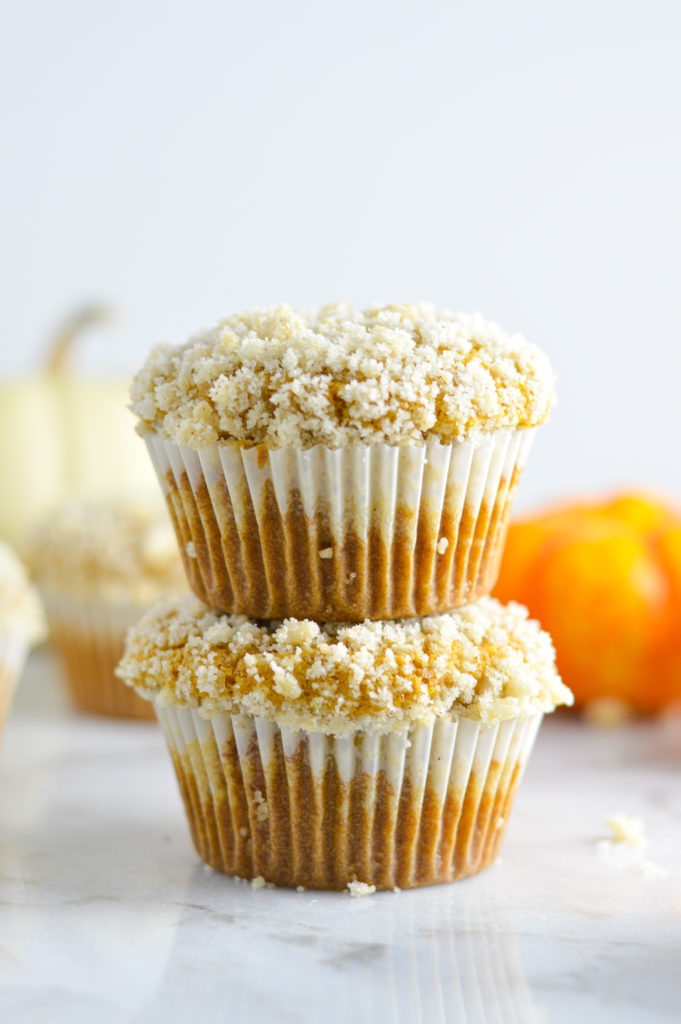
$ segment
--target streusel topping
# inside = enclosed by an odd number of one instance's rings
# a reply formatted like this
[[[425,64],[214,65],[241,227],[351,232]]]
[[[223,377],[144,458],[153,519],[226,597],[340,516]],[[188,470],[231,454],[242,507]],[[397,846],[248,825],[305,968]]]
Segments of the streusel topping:
[[[153,432],[197,449],[224,439],[274,448],[417,442],[433,437],[448,442],[507,427],[532,427],[545,419],[553,399],[554,376],[545,355],[518,334],[510,335],[481,316],[437,312],[427,304],[380,306],[360,312],[345,304],[330,305],[309,316],[285,306],[230,316],[179,347],[163,346],[154,349],[132,384],[132,410],[138,415],[140,433]]]
[[[46,627],[42,607],[37,593],[30,583],[27,571],[8,544],[0,540],[0,634],[17,634],[23,637],[28,644],[38,643],[46,634]]]
[[[31,564],[39,584],[55,592],[95,597],[106,602],[147,604],[166,596],[184,593],[188,590],[173,529],[165,507],[160,501],[121,498],[112,500],[74,501],[66,504],[44,522],[36,533],[31,554]]]
[[[226,709],[275,719],[288,726],[337,733],[365,727],[388,732],[450,713],[489,722],[551,710],[558,704],[572,704],[572,695],[558,677],[552,641],[522,606],[485,598],[456,612],[414,619],[343,625],[320,625],[313,621],[291,619],[267,624],[242,616],[222,615],[192,597],[158,604],[129,632],[126,651],[116,673],[144,697],[169,705],[197,707],[207,718]]]

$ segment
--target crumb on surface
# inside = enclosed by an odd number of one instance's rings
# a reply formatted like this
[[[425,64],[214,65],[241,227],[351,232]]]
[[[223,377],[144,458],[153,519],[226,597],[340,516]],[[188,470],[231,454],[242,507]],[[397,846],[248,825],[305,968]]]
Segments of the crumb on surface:
[[[647,845],[647,839],[644,833],[644,825],[641,817],[618,813],[608,817],[605,822],[612,833],[612,838],[614,842],[643,847]]]
[[[447,550],[449,546],[449,540],[445,537],[441,537],[437,544],[437,550],[440,555],[444,555]]]
[[[646,879],[654,880],[667,878],[669,873],[667,869],[648,859],[646,859],[640,862],[640,868],[641,872]]]
[[[376,886],[365,883],[357,880],[353,880],[348,883],[347,888],[351,896],[358,897],[370,895],[376,893]]]
[[[437,310],[426,304],[396,304],[357,311],[347,304],[334,304],[307,315],[287,305],[232,315],[181,345],[155,347],[132,383],[131,398],[142,434],[150,431],[197,449],[222,440],[280,448],[382,443],[396,444],[436,437],[446,442],[506,427],[531,427],[545,420],[553,400],[554,377],[546,356],[518,334],[510,335],[478,313],[470,315]]]
[[[667,869],[645,857],[645,851],[648,845],[648,840],[645,834],[643,820],[639,817],[619,812],[609,816],[605,822],[611,832],[611,837],[598,840],[596,845],[599,855],[611,866],[620,868],[627,867],[635,869],[648,880],[662,879],[667,877],[668,873]]]
[[[333,547],[328,547],[323,549],[319,550],[319,557],[322,559],[331,559],[333,556]]]
[[[255,790],[254,794],[255,812],[256,821],[261,824],[269,819],[269,807],[265,798],[260,790]]]
[[[263,876],[257,876],[252,879],[250,884],[253,889],[259,889],[267,887],[267,883]]]

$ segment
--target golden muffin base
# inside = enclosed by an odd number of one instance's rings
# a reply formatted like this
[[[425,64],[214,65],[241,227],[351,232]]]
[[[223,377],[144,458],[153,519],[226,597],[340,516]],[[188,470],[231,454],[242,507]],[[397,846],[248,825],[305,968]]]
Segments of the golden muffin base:
[[[341,890],[357,880],[380,889],[408,888],[458,880],[481,871],[494,860],[501,844],[517,788],[542,715],[487,726],[467,719],[437,721],[431,726],[417,726],[399,734],[355,733],[339,738],[287,729],[262,719],[225,713],[206,722],[190,709],[157,708],[170,750],[196,850],[205,862],[222,873],[292,887]]]
[[[242,449],[235,445],[215,445],[198,453],[173,442],[149,437],[148,445],[168,503],[190,585],[200,600],[221,611],[266,619],[290,617],[342,622],[419,616],[452,610],[489,593],[496,582],[513,498],[529,448],[532,430],[504,431],[480,444],[471,442],[332,451],[323,447],[306,452]]]

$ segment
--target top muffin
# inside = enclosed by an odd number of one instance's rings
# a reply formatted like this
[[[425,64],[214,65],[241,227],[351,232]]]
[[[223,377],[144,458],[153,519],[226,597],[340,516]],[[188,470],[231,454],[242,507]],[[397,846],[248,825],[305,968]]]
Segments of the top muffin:
[[[246,446],[265,445],[270,448],[418,443],[432,438],[448,443],[505,428],[532,427],[544,421],[553,399],[554,376],[544,354],[518,334],[510,335],[478,314],[436,312],[429,304],[376,306],[360,312],[345,304],[334,304],[307,315],[288,306],[232,315],[180,346],[161,346],[154,349],[132,384],[132,408],[140,420],[139,429],[198,449],[218,441],[236,441]]]

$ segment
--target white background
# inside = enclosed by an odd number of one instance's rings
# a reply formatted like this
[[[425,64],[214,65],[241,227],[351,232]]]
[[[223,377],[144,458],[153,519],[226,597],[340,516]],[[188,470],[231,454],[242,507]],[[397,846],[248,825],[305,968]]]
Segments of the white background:
[[[549,353],[559,375],[559,404],[540,435],[521,488],[520,506],[634,483],[681,494],[676,438],[681,427],[679,334],[681,131],[681,4],[675,0],[538,2],[284,2],[127,0],[104,4],[86,0],[4,0],[0,9],[0,136],[1,140],[0,247],[3,311],[0,371],[4,378],[37,365],[54,321],[82,300],[105,299],[124,312],[120,325],[91,335],[83,363],[88,369],[136,368],[153,341],[181,341],[196,328],[235,309],[288,301],[305,307],[341,297],[355,302],[417,300],[483,314],[535,341]]]

